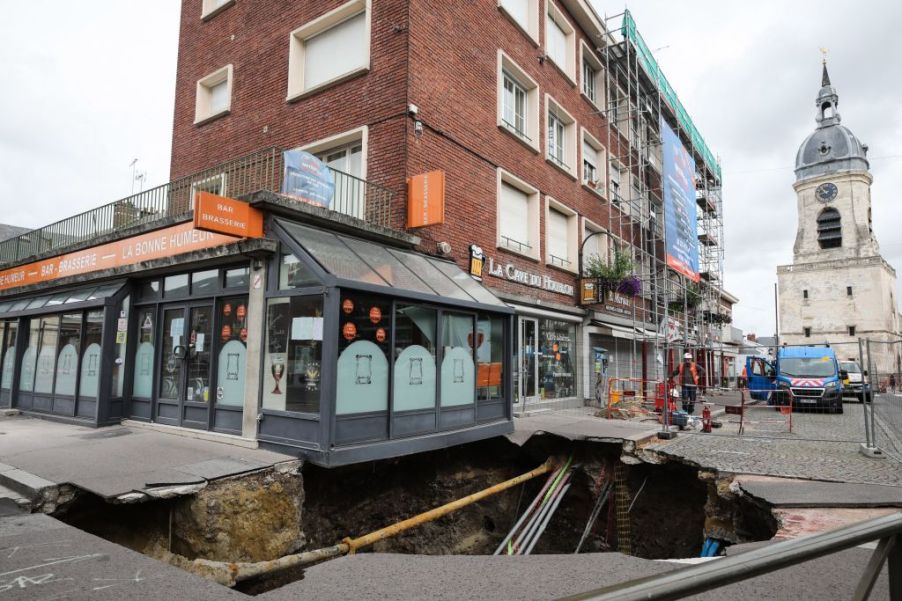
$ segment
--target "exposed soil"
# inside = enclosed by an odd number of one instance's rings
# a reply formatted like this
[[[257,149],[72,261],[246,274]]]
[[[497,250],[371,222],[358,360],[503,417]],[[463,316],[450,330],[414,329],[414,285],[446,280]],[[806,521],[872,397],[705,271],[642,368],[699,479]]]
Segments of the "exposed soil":
[[[605,482],[613,483],[616,469],[622,474],[590,532],[580,552],[622,550],[647,559],[698,557],[706,537],[715,537],[730,544],[770,539],[778,527],[770,510],[735,492],[731,479],[675,462],[659,465],[637,462],[621,463],[621,445],[583,441],[574,443],[551,435],[534,436],[522,449],[502,438],[407,457],[331,469],[305,465],[301,473],[266,471],[212,483],[195,495],[131,505],[112,505],[85,493],[56,515],[68,523],[145,554],[166,559],[171,552],[188,559],[200,558],[223,561],[263,561],[295,552],[334,545],[346,538],[364,535],[520,475],[542,464],[550,456],[565,458],[572,454],[574,469],[570,488],[533,552],[573,554]],[[492,554],[548,478],[542,475],[524,484],[372,545],[360,552],[384,552],[439,555],[443,554]],[[304,576],[301,568],[241,587],[248,593],[268,590]]]

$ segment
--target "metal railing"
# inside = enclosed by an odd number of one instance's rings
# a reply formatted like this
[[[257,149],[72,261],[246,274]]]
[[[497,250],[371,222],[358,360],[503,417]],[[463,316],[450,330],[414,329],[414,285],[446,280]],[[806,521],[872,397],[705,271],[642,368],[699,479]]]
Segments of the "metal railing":
[[[642,578],[563,598],[558,601],[664,601],[681,599],[785,568],[874,541],[879,541],[876,549],[865,566],[852,598],[856,601],[866,601],[885,563],[889,574],[889,598],[894,601],[902,599],[902,513],[896,513],[830,531],[770,545],[744,553],[707,562],[703,564],[653,577]]]
[[[192,215],[195,192],[204,191],[233,198],[259,191],[281,192],[283,173],[283,150],[276,147],[270,147],[158,186],[0,242],[0,265],[21,261],[30,257],[61,249],[132,227]],[[334,179],[334,193],[331,210],[358,218],[374,225],[390,227],[390,209],[392,194],[390,190],[329,167]]]

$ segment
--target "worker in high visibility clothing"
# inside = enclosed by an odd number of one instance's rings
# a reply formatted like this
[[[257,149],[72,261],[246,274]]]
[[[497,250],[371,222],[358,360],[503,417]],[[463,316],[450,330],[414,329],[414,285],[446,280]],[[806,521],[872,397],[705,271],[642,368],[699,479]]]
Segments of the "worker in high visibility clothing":
[[[748,384],[748,378],[747,367],[744,365],[742,369],[740,378],[739,379],[739,389],[743,389],[747,388]]]
[[[697,399],[697,391],[701,377],[704,375],[704,369],[695,362],[691,353],[684,353],[683,361],[671,375],[671,377],[677,377],[681,388],[681,402],[683,410],[692,415],[694,411],[694,405]]]

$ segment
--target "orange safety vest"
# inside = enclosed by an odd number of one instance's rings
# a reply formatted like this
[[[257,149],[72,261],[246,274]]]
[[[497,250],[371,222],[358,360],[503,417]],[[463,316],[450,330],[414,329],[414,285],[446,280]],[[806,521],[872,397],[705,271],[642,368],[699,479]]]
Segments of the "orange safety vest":
[[[694,385],[698,385],[699,381],[698,370],[697,372],[696,364],[694,361],[690,363],[690,371]],[[681,362],[678,369],[678,373],[680,380],[680,384],[682,384],[684,371],[685,362]]]
[[[747,378],[747,367],[745,366],[743,366],[741,376],[743,378]]]

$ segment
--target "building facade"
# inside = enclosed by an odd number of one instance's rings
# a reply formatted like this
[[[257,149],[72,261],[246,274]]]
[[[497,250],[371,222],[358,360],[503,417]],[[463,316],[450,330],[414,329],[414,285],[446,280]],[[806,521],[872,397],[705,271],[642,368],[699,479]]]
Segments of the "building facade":
[[[265,146],[306,149],[333,167],[394,190],[402,200],[388,210],[390,226],[403,230],[407,224],[406,181],[416,175],[441,169],[445,174],[443,222],[414,229],[424,252],[444,255],[466,268],[473,247],[485,258],[483,282],[518,311],[515,400],[521,410],[527,405],[577,405],[594,396],[596,379],[616,376],[660,380],[671,344],[698,349],[702,360],[721,326],[705,320],[719,309],[723,249],[718,166],[685,114],[626,15],[613,26],[597,15],[586,0],[500,0],[464,3],[396,0],[318,1],[286,5],[275,0],[220,2],[185,0],[183,5],[171,172],[174,178]],[[697,160],[698,212],[704,279],[699,286],[705,298],[686,309],[682,301],[689,282],[667,270],[663,246],[661,119],[671,123]],[[611,294],[597,303],[577,303],[581,264],[593,256],[610,265],[618,251],[629,256],[643,289],[637,296]],[[666,321],[678,322],[676,338],[667,341],[661,329],[667,303],[673,307]],[[208,102],[213,95],[223,99],[212,110]],[[352,198],[346,203],[359,211],[361,203]]]
[[[721,170],[625,12],[613,28],[583,0],[503,0],[463,3],[397,0],[322,0],[289,4],[276,0],[183,0],[169,183],[0,243],[0,402],[27,412],[96,425],[131,421],[242,437],[334,465],[433,449],[510,432],[514,412],[544,406],[581,406],[617,377],[644,393],[654,393],[675,359],[692,350],[705,365],[709,385],[718,385],[726,368],[718,337],[733,301],[722,292]],[[682,275],[670,267],[666,239],[664,130],[669,131],[689,171],[679,218],[683,246],[700,248],[697,266]],[[623,269],[614,285],[597,275],[617,265]]]
[[[821,88],[816,99],[817,128],[801,145],[796,158],[796,190],[799,217],[793,264],[778,267],[780,342],[793,345],[828,343],[835,347],[839,358],[860,361],[858,340],[864,338],[887,342],[897,341],[899,332],[895,270],[881,255],[872,227],[871,175],[867,155],[868,150],[842,122],[838,109],[838,97],[824,63]],[[898,371],[900,359],[895,345],[879,344],[872,349],[875,368],[882,374]]]

